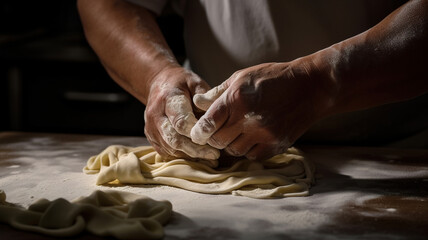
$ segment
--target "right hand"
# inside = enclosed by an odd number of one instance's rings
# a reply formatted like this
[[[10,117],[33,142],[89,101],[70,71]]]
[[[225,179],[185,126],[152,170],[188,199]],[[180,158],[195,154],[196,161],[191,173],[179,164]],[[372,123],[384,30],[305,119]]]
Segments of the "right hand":
[[[236,157],[244,156],[252,160],[264,160],[286,151],[312,124],[328,115],[333,107],[336,86],[326,71],[320,71],[319,65],[315,65],[311,57],[297,59],[291,62],[271,63],[260,64],[237,71],[228,79],[220,85],[203,94],[197,94],[194,98],[195,105],[206,112],[197,122],[191,132],[191,137],[194,142],[201,144],[208,144],[218,149],[225,149],[226,153]]]
[[[209,85],[194,73],[181,67],[167,68],[158,73],[152,83],[148,97],[145,113],[145,134],[148,140],[158,153],[164,156],[173,156],[171,157],[202,159],[214,161],[220,156],[219,150],[207,145],[199,145],[191,141],[190,136],[190,131],[197,121],[193,109],[191,100],[195,94],[205,93],[210,88]]]

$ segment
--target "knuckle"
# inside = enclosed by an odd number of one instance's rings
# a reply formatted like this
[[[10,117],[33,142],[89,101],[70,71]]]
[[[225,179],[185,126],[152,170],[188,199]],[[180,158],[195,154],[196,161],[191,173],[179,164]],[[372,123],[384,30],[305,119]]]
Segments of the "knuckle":
[[[155,117],[159,111],[159,108],[153,107],[152,108],[152,104],[147,106],[144,112],[144,118],[146,122],[150,122],[154,121]]]
[[[185,131],[186,129],[186,121],[184,117],[179,117],[174,123],[174,128],[178,130],[179,131]]]
[[[255,106],[256,102],[257,104],[258,97],[257,93],[254,87],[255,86],[245,84],[234,88],[231,93],[231,97],[232,97],[231,101],[246,109],[250,109]]]
[[[188,130],[189,126],[189,118],[190,118],[189,114],[184,114],[186,115],[180,115],[175,118],[173,124],[174,128],[179,132],[184,132]]]
[[[197,74],[191,71],[188,74],[187,80],[190,81],[191,84],[201,84],[203,81]]]
[[[224,142],[217,140],[219,139],[215,136],[210,136],[212,137],[208,140],[208,144],[218,149],[222,149],[226,147],[226,144]]]
[[[246,155],[245,154],[244,150],[240,149],[237,149],[233,147],[230,146],[226,148],[226,152],[227,152],[231,155],[237,157],[242,156]]]
[[[170,147],[174,149],[174,150],[181,149],[182,143],[183,142],[179,139],[174,137],[169,137],[167,141]]]
[[[232,74],[231,79],[232,77],[232,80],[236,81],[238,79],[242,77],[243,72],[242,68],[241,70],[236,71]]]
[[[176,94],[176,95],[171,96],[166,99],[165,108],[167,110],[178,113],[185,113],[191,110],[190,108],[189,99],[184,95],[180,94]]]
[[[178,149],[181,147],[182,141],[181,136],[174,130],[172,126],[169,122],[169,120],[165,119],[160,128],[160,133],[163,139],[168,146],[174,149]]]
[[[203,118],[200,122],[200,126],[203,133],[207,134],[212,133],[215,129],[215,124],[213,119],[211,118]]]

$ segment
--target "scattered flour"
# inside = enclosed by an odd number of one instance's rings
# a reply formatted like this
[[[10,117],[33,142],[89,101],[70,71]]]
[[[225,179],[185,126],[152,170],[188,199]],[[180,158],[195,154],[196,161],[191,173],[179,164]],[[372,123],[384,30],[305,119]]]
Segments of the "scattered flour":
[[[342,191],[340,183],[330,182],[325,178],[313,188],[313,195],[305,197],[263,200],[238,197],[227,195],[215,195],[201,194],[166,186],[140,185],[132,185],[124,186],[120,185],[100,186],[95,185],[97,175],[87,175],[82,172],[83,167],[90,156],[97,154],[107,146],[117,144],[136,146],[147,144],[142,138],[99,137],[75,138],[63,140],[59,137],[36,137],[9,143],[0,143],[0,153],[1,163],[6,167],[0,167],[0,189],[5,191],[6,201],[26,207],[37,199],[46,198],[51,200],[61,197],[72,200],[80,196],[87,196],[95,190],[115,189],[145,195],[157,200],[165,199],[172,202],[175,213],[171,222],[165,229],[166,233],[166,239],[200,239],[215,235],[221,237],[223,233],[229,234],[223,238],[236,239],[288,239],[291,233],[298,239],[308,239],[332,238],[331,233],[319,232],[319,228],[333,221],[334,216],[350,203],[357,206],[370,199],[376,198],[380,195],[357,189]],[[386,164],[377,164],[354,160],[337,168],[338,172],[353,178],[376,178],[377,174],[370,175],[368,169],[374,169],[383,178],[401,177],[400,173],[394,172],[392,168],[388,175]],[[422,167],[406,174],[420,176],[424,170],[426,179],[427,174],[426,169]],[[359,239],[362,235],[348,236],[342,236],[338,235],[336,239]],[[384,214],[393,214],[396,208],[385,208]],[[320,158],[320,162],[332,163],[325,159]],[[20,174],[10,174],[11,171],[20,171]],[[3,196],[0,191],[0,201]]]

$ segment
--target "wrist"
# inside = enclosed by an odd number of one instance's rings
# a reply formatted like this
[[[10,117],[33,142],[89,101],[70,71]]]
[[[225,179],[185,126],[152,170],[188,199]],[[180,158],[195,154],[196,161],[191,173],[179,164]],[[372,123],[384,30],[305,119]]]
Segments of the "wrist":
[[[153,72],[152,76],[148,78],[145,82],[145,88],[146,90],[144,94],[146,98],[147,99],[152,91],[156,88],[158,88],[162,86],[165,86],[172,82],[175,77],[182,71],[185,70],[177,63],[168,63],[159,68],[158,70]]]
[[[304,65],[309,76],[310,83],[316,90],[314,93],[314,98],[318,108],[318,120],[340,112],[339,108],[338,99],[340,88],[340,79],[337,67],[337,54],[334,49],[327,48],[312,54],[296,60],[300,64]]]

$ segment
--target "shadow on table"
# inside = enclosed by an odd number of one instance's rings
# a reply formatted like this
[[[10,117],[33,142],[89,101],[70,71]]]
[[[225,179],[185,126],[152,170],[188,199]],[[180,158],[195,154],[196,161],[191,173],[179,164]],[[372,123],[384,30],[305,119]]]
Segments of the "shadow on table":
[[[331,213],[331,220],[320,226],[316,232],[321,236],[329,236],[333,235],[339,239],[427,239],[428,231],[428,174],[424,174],[428,168],[428,156],[427,151],[409,151],[378,149],[368,149],[368,151],[355,151],[355,149],[342,149],[342,151],[319,151],[311,152],[310,156],[315,162],[319,178],[317,178],[316,184],[310,191],[312,195],[351,192],[361,193],[360,197],[367,194],[368,198],[362,198],[363,200],[352,199]],[[376,166],[383,169],[366,169],[373,174],[365,174],[359,171],[360,176],[373,175],[373,178],[363,177],[354,178],[341,173],[351,171],[352,173],[352,168],[369,162],[377,164],[364,166]],[[375,172],[384,173],[388,168],[398,174],[396,179],[391,173],[392,177],[378,176]],[[340,171],[344,167],[348,167],[347,171]]]

